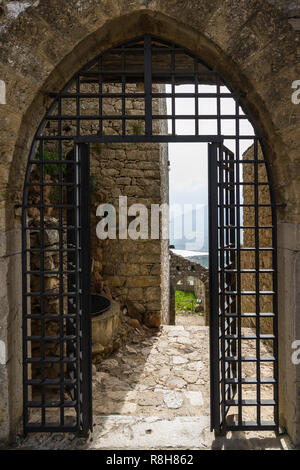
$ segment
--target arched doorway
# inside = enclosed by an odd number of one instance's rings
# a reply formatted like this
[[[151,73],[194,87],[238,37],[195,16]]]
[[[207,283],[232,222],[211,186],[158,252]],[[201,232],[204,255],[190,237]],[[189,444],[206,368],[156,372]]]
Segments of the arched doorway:
[[[31,149],[24,188],[23,209],[23,297],[24,431],[88,431],[92,425],[91,382],[90,281],[89,213],[89,145],[137,143],[200,142],[209,144],[210,287],[212,428],[217,431],[263,429],[278,429],[277,313],[276,214],[267,161],[261,156],[259,136],[252,132],[250,117],[242,107],[242,98],[233,92],[220,75],[187,50],[175,44],[146,35],[103,53],[77,73],[55,99],[38,130]],[[176,114],[176,99],[189,100],[189,110],[183,115]],[[105,111],[104,101],[119,100],[119,113]],[[193,122],[193,133],[178,132],[178,121]],[[192,84],[193,92],[177,93],[176,85]],[[140,113],[134,114],[129,111],[131,99],[140,102]],[[272,377],[262,375],[264,363],[272,363]],[[253,356],[243,355],[245,343],[252,342]],[[271,353],[267,356],[261,356],[262,342],[268,342]],[[226,420],[231,408],[236,408],[237,419],[233,422]],[[57,421],[48,420],[48,409],[57,409]],[[31,408],[41,413],[38,421],[30,422]],[[245,420],[249,406],[256,412],[254,421]],[[153,99],[161,102],[160,113],[153,113]],[[244,369],[249,362],[254,368],[254,374],[249,377]],[[54,272],[58,277],[50,289],[49,278]],[[260,199],[261,187],[267,192],[267,202]],[[165,99],[171,100],[171,113],[164,108]],[[245,142],[253,149],[244,158]],[[252,333],[244,334],[244,325],[251,325]],[[268,386],[268,399],[262,397],[262,389]],[[229,111],[225,100],[233,100],[234,106]],[[51,210],[56,212],[55,223],[51,218]],[[252,240],[250,246],[244,246],[244,240]],[[130,84],[139,84],[135,90],[130,89]],[[208,134],[206,125],[208,121],[212,124]],[[54,393],[55,397],[48,398],[48,392]],[[73,416],[65,413],[72,408]],[[204,100],[209,100],[210,112]],[[263,327],[268,320],[267,332]],[[270,413],[272,420],[265,419]],[[166,125],[156,126],[161,121]],[[245,187],[249,188],[246,198]]]

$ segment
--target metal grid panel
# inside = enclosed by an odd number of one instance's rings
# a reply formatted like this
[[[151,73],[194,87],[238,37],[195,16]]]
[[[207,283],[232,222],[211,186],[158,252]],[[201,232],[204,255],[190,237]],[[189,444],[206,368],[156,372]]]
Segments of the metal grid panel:
[[[89,330],[89,325],[82,321],[82,311],[88,312],[88,297],[82,297],[82,268],[86,271],[84,291],[87,293],[89,269],[86,255],[82,255],[81,231],[88,226],[88,219],[81,219],[82,206],[87,200],[81,200],[81,164],[80,153],[87,155],[87,147],[82,147],[80,152],[72,153],[74,143],[101,142],[224,142],[232,151],[216,150],[216,158],[222,157],[226,166],[215,174],[216,167],[210,165],[210,194],[222,185],[230,189],[222,194],[223,200],[216,203],[221,194],[216,193],[213,200],[216,205],[222,205],[224,212],[213,213],[213,217],[219,217],[217,234],[211,229],[211,246],[220,246],[223,263],[211,271],[211,304],[214,305],[214,286],[221,286],[218,296],[222,305],[220,349],[232,355],[227,364],[220,363],[223,382],[222,423],[227,415],[233,399],[238,396],[238,428],[243,428],[243,398],[242,317],[255,318],[257,351],[254,361],[259,365],[255,380],[258,385],[255,397],[258,416],[254,427],[262,425],[259,414],[261,404],[260,387],[265,379],[260,376],[260,321],[269,314],[260,311],[260,295],[272,295],[274,309],[269,315],[274,317],[274,424],[278,424],[277,407],[277,345],[276,213],[270,180],[260,182],[255,169],[252,182],[244,182],[240,174],[241,156],[247,145],[254,142],[254,165],[265,164],[269,175],[268,162],[258,162],[258,141],[252,127],[249,115],[241,105],[242,96],[232,91],[218,72],[183,47],[146,35],[104,52],[77,73],[60,93],[52,93],[53,101],[35,136],[29,159],[23,197],[23,298],[24,414],[25,430],[74,430],[85,429],[91,418],[91,383],[90,372],[82,372],[81,354],[89,355],[90,333],[83,339],[81,335],[83,329]],[[272,247],[259,247],[259,190],[266,186],[270,191],[272,218]],[[260,292],[260,250],[270,251],[272,255],[273,290],[268,293]],[[241,256],[247,251],[255,257],[255,265],[251,270],[257,278],[253,293],[243,293]],[[245,248],[242,244],[242,226],[241,213],[244,209],[257,211],[253,223],[255,234],[255,246]],[[54,273],[47,265],[49,255],[58,256],[58,290],[47,292],[47,276]],[[256,310],[247,314],[242,312],[242,299],[243,295],[254,295],[256,299]],[[253,204],[243,204],[241,196],[244,185],[254,186],[255,195]],[[60,357],[47,357],[48,344],[56,340],[60,345]],[[58,408],[60,417],[53,425],[48,419],[48,408]],[[29,224],[33,209],[39,210],[40,226],[35,228]],[[219,353],[219,339],[211,343],[211,366]],[[57,321],[55,338],[47,338],[48,321]],[[168,101],[168,107],[162,106],[160,114],[154,114],[153,100]],[[54,247],[43,241],[51,231],[57,234],[58,242]],[[219,392],[219,384],[212,372],[212,403]],[[57,378],[53,379],[47,377],[50,362],[58,366]],[[40,411],[40,420],[30,423],[29,411],[32,407]],[[140,100],[141,112],[133,114],[130,109],[131,100]],[[50,225],[48,214],[51,209],[57,214],[58,227]],[[190,109],[180,115],[177,104],[184,98]],[[56,388],[58,395],[57,401],[48,399],[48,388]],[[74,408],[74,418],[71,426],[65,412],[66,408]],[[48,310],[54,298],[57,303],[56,313]],[[40,397],[35,402],[31,395],[33,386]],[[80,400],[89,404],[84,412],[80,412]],[[84,185],[88,185],[88,163],[85,167]],[[38,329],[38,334],[32,337],[30,329]],[[38,230],[39,237],[32,246],[32,237],[36,236]],[[157,123],[165,123],[160,132]],[[31,373],[41,378],[32,380]],[[40,352],[32,358],[32,350]],[[49,201],[49,192],[55,196]],[[227,430],[233,426],[226,423]]]
[[[211,398],[212,428],[221,433],[229,430],[278,429],[277,362],[276,292],[262,290],[259,276],[267,274],[271,276],[273,287],[276,283],[275,252],[274,244],[267,248],[260,246],[259,230],[267,228],[260,224],[259,210],[268,207],[273,212],[272,204],[262,204],[259,200],[259,182],[258,165],[266,162],[258,160],[258,144],[255,138],[253,149],[253,159],[239,160],[223,145],[213,144],[209,146],[210,243],[211,335],[211,381],[212,389]],[[254,188],[254,204],[245,204],[241,203],[243,183],[241,165],[253,165],[253,182],[246,182]],[[268,269],[262,268],[260,262],[261,253],[267,250],[271,252],[273,266]],[[245,207],[251,207],[255,221],[254,226],[244,226],[243,221]],[[254,230],[254,247],[246,247],[243,243],[243,230]],[[263,312],[260,304],[262,295],[272,297],[273,312]],[[243,296],[254,297],[255,311],[247,312],[242,309]],[[246,291],[242,279],[245,273],[254,277],[254,291]],[[252,253],[253,269],[243,267],[242,256],[245,251]],[[266,334],[262,330],[261,322],[269,318],[273,319],[273,331]],[[244,355],[245,342],[254,342],[252,354]],[[272,343],[272,353],[263,354],[262,350],[263,342]],[[261,371],[265,364],[270,364],[268,377],[262,376]],[[246,364],[255,365],[254,372],[252,366],[252,375],[245,374]],[[252,320],[251,329],[245,327],[245,320]],[[262,391],[262,387],[267,387],[268,398]]]
[[[89,226],[87,222],[89,201],[87,196],[89,175],[88,156],[83,144],[64,157],[60,145],[56,163],[50,163],[46,160],[43,141],[35,157],[36,168],[32,177],[40,199],[39,203],[25,205],[23,215],[23,280],[24,284],[23,309],[23,331],[24,371],[23,379],[24,395],[24,431],[87,431],[89,424],[83,416],[89,416],[85,409],[90,407],[91,399],[87,385],[91,380],[84,380],[83,373],[88,374],[91,366],[89,347],[82,344],[89,331],[89,317],[82,314],[89,310],[89,259],[88,255]],[[51,204],[45,204],[47,188],[47,176],[53,167],[55,171],[55,187],[57,200]],[[40,215],[36,219],[39,225],[31,226],[31,219],[26,212],[30,209],[38,210]],[[48,207],[57,211],[57,218],[55,223],[45,214]],[[56,276],[55,286],[49,286],[49,276]],[[53,258],[57,259],[55,270],[48,266]]]

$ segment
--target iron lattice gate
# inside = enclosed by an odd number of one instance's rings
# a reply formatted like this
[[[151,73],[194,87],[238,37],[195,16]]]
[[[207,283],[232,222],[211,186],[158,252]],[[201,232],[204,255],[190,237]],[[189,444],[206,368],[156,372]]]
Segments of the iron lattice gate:
[[[236,160],[234,154],[222,144],[209,144],[209,168],[210,272],[210,316],[211,416],[211,428],[220,434],[230,430],[278,430],[277,352],[276,317],[275,312],[263,312],[259,302],[263,295],[274,296],[274,291],[263,291],[259,277],[267,274],[274,277],[274,268],[262,268],[259,255],[266,250],[273,252],[274,248],[265,248],[260,241],[260,230],[272,229],[261,224],[259,216],[259,208],[265,206],[259,202],[259,186],[264,183],[260,183],[258,166],[265,163],[258,160],[258,147],[255,141],[253,149],[253,160]],[[254,247],[245,247],[243,241],[243,230],[254,230]],[[250,207],[254,213],[254,226],[244,226],[244,210]],[[244,182],[242,172],[242,165],[253,165],[253,180]],[[244,203],[242,189],[249,186],[253,192],[253,204]],[[254,311],[245,312],[243,296],[254,298]],[[253,276],[253,291],[245,291],[244,287],[243,276]],[[269,318],[273,321],[273,332],[263,333],[262,322]],[[251,342],[251,354],[245,345]],[[271,365],[267,370],[266,365]]]
[[[50,93],[53,100],[38,129],[31,147],[23,195],[23,297],[24,431],[87,431],[91,426],[91,380],[89,298],[89,207],[88,142],[100,145],[134,143],[213,143],[209,148],[211,300],[211,384],[212,428],[218,431],[232,429],[277,429],[278,423],[276,215],[268,162],[264,158],[251,118],[242,104],[242,97],[233,91],[217,71],[190,51],[174,43],[147,34],[101,53],[77,72],[60,92]],[[249,146],[253,149],[249,162],[244,156]],[[252,167],[243,174],[242,165]],[[243,226],[244,217],[248,218],[249,226]],[[181,108],[180,101],[185,100],[186,107]],[[261,194],[269,200],[261,202]],[[232,149],[227,150],[221,142]]]
[[[78,144],[65,158],[55,161],[57,173],[56,182],[49,182],[45,177],[45,167],[51,163],[45,156],[42,142],[35,158],[39,180],[29,184],[27,190],[36,184],[41,200],[36,206],[40,210],[39,225],[30,225],[30,220],[26,215],[26,206],[23,215],[24,233],[23,248],[27,255],[23,257],[24,281],[24,295],[23,302],[24,316],[23,331],[24,365],[24,433],[35,431],[76,431],[86,435],[92,426],[91,363],[90,281],[89,216],[90,212],[89,191],[89,147],[85,144]],[[48,186],[57,190],[56,207],[58,211],[58,219],[54,219],[46,215],[47,204],[45,202]],[[49,286],[49,280],[53,281],[54,273],[57,277],[54,285]],[[54,259],[56,263],[56,272],[50,265]],[[35,204],[31,203],[27,206],[35,209]]]

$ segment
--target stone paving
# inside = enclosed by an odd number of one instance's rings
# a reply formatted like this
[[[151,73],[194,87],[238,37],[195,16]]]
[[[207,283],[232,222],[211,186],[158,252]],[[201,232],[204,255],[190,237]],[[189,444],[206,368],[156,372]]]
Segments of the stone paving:
[[[215,437],[210,428],[208,327],[190,325],[191,321],[181,316],[177,326],[165,326],[155,332],[146,328],[132,331],[127,345],[93,369],[93,387],[94,431],[89,441],[72,435],[49,435],[37,434],[18,441],[21,448],[88,449],[284,449],[290,446],[287,439],[279,439],[271,432],[242,432],[228,433],[226,437]]]

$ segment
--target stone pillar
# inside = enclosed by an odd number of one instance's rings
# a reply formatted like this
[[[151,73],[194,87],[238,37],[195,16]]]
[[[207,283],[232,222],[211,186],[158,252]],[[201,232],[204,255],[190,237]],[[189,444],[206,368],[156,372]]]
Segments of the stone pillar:
[[[15,229],[8,232],[0,231],[0,326],[0,395],[1,399],[0,404],[0,442],[13,438],[12,433],[16,431],[18,423],[22,415],[22,330],[21,325],[22,313],[21,268],[21,233],[19,229]]]
[[[300,232],[300,224],[282,223],[278,223],[278,281],[279,303],[279,391],[280,417],[281,425],[286,428],[294,444],[300,445],[300,365],[293,364],[292,359],[293,350],[292,343],[296,340],[300,340]]]

